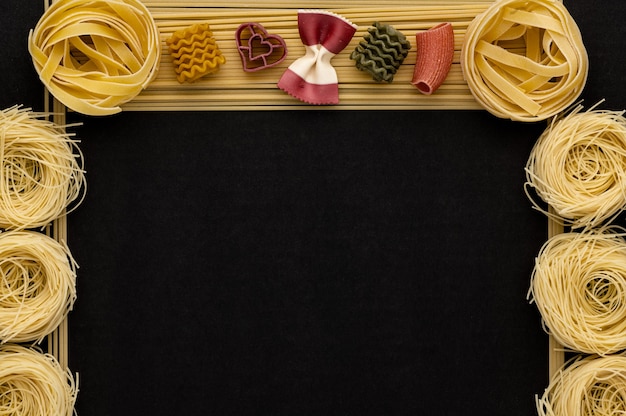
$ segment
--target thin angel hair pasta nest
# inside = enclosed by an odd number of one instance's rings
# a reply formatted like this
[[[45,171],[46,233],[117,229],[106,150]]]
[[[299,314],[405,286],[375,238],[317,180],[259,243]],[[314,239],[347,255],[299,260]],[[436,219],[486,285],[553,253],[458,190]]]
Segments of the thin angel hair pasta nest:
[[[14,106],[0,112],[0,229],[23,229],[44,227],[54,220],[74,210],[83,200],[86,190],[86,185],[82,154],[78,146],[78,142],[65,132],[63,127],[46,120],[44,114],[38,114],[27,109]]]
[[[593,355],[575,357],[565,364],[552,378],[549,385],[541,396],[536,398],[537,411],[539,416],[611,416],[622,415],[626,413],[626,355],[622,354],[603,357]]]
[[[575,351],[592,354],[607,355],[626,349],[626,242],[624,238],[626,231],[620,228],[614,227],[576,232],[570,232],[558,234],[550,238],[541,249],[535,261],[528,297],[538,308],[545,328],[560,344]]]
[[[46,354],[35,348],[28,348],[17,345],[8,344],[0,346],[0,412],[4,415],[39,416],[43,415],[66,416],[73,416],[78,392],[78,382],[70,372],[64,370],[56,359],[51,354]]]
[[[574,228],[588,228],[597,227],[613,220],[626,206],[626,119],[623,111],[600,110],[594,107],[584,112],[579,104],[571,111],[560,117],[556,117],[539,138],[531,152],[525,168],[526,176],[526,192],[534,207],[561,223],[566,223]],[[534,189],[539,197],[554,209],[556,215],[552,215],[536,201],[529,190]]]
[[[0,234],[0,342],[40,342],[57,328],[73,307],[76,297],[76,264],[68,248],[50,237],[36,231],[10,231]]]

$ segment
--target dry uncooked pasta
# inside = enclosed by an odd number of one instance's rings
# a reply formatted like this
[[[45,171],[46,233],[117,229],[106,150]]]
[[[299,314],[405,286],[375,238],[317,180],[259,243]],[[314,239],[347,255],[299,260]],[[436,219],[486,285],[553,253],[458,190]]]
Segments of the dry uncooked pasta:
[[[10,231],[0,234],[0,342],[39,342],[57,328],[72,308],[76,298],[76,265],[67,247],[42,233],[31,231]]]
[[[482,106],[496,116],[519,121],[536,121],[554,116],[572,104],[582,92],[588,74],[588,58],[579,29],[562,2],[554,0],[499,0],[473,20],[468,27],[461,50],[461,64],[464,76],[473,95]]]
[[[433,94],[443,83],[447,77],[453,62],[454,52],[454,32],[451,22],[444,22],[436,25],[428,30],[417,32],[415,36],[416,41],[417,53],[416,61],[411,84],[415,86],[421,93],[428,95]]]
[[[554,208],[557,215],[554,219],[561,222],[566,221],[574,228],[587,227],[596,227],[610,221],[626,207],[626,119],[623,112],[600,110],[593,108],[584,112],[580,111],[582,107],[578,105],[573,111],[553,121],[539,138],[531,152],[526,167],[527,193],[535,208],[545,212],[533,198],[528,190],[532,187],[542,200]]]
[[[86,187],[81,154],[76,141],[71,139],[70,135],[64,132],[62,127],[46,120],[40,115],[23,108],[13,107],[0,112],[0,228],[9,229],[21,229],[43,227],[63,214],[76,208],[83,199]]]
[[[538,397],[536,403],[539,416],[613,416],[626,414],[626,356],[621,354],[612,356],[600,357],[595,356],[577,357],[572,360],[553,376],[550,384],[541,397]]]
[[[77,382],[69,371],[64,371],[56,359],[51,354],[45,354],[38,350],[16,345],[7,344],[0,346],[0,414],[4,415],[37,416],[49,415],[60,416],[73,416],[78,391]]]
[[[616,228],[605,228],[591,231],[561,233],[552,237],[545,243],[536,259],[529,292],[529,297],[537,306],[546,329],[561,345],[579,352],[602,355],[610,354],[626,349],[626,243],[624,230]]]
[[[107,115],[121,111],[120,105],[131,100],[143,90],[155,77],[158,69],[161,51],[158,29],[148,9],[139,0],[67,0],[53,2],[30,33],[28,45],[35,67],[42,82],[57,99],[72,110],[89,115]]]

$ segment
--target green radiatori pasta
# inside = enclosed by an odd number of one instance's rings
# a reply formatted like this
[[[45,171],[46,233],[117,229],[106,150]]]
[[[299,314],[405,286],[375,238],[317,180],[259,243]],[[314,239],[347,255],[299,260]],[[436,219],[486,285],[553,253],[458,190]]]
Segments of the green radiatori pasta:
[[[600,357],[593,355],[576,357],[564,365],[562,369],[553,376],[550,384],[541,397],[537,397],[536,403],[539,416],[613,416],[626,414],[626,356],[622,354]]]
[[[362,41],[356,46],[355,50],[351,53],[350,58],[356,62],[356,67],[360,70],[370,73],[375,81],[380,82],[392,82],[394,77],[407,55],[411,47],[410,43],[403,34],[390,25],[375,22],[368,30]]]
[[[611,221],[626,207],[626,119],[623,111],[612,111],[596,109],[598,104],[587,111],[581,111],[582,106],[576,106],[573,110],[554,120],[540,136],[530,154],[525,170],[527,178],[525,188],[528,196],[535,208],[552,217],[555,221],[569,225],[573,228],[590,228],[602,226]],[[531,188],[546,203],[554,209],[556,215],[550,213],[533,199],[530,192]]]
[[[558,234],[550,238],[541,249],[536,259],[531,281],[528,297],[538,308],[545,328],[561,345],[578,352],[601,355],[612,354],[626,349],[626,251],[625,230],[616,227],[580,232],[569,232]]]
[[[46,120],[44,114],[35,113],[27,109],[14,106],[0,112],[0,229],[24,229],[44,227],[54,220],[76,208],[84,197],[86,189],[82,155],[76,141],[62,127]]]
[[[8,344],[0,346],[0,414],[4,415],[27,416],[73,416],[78,392],[77,382],[69,371],[64,371],[58,361],[51,354],[46,354],[35,348],[28,348],[17,345]]]
[[[76,297],[76,265],[67,247],[48,236],[34,231],[8,231],[0,234],[0,342],[40,342],[49,334],[55,330],[73,307]]]

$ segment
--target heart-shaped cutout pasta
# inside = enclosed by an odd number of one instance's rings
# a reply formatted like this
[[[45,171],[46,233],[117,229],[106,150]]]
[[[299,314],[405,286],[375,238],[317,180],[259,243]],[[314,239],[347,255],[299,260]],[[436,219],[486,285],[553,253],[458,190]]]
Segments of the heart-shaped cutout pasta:
[[[274,66],[282,62],[287,57],[287,47],[283,38],[278,35],[268,33],[266,29],[260,24],[256,23],[245,23],[240,25],[236,32],[235,36],[237,44],[237,48],[241,58],[244,72],[253,72]]]
[[[267,58],[271,56],[275,49],[275,45],[268,39],[263,38],[260,34],[254,33],[248,40],[248,60],[255,60]]]

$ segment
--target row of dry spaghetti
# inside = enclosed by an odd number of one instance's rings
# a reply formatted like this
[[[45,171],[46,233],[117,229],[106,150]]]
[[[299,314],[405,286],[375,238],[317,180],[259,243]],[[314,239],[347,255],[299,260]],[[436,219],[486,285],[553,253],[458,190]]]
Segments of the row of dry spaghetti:
[[[161,96],[160,102],[184,101],[253,102],[258,100],[260,90],[267,106],[271,106],[277,96],[287,104],[294,104],[292,96],[306,104],[323,105],[339,104],[339,81],[348,88],[346,98],[358,90],[377,94],[376,103],[384,104],[383,89],[372,86],[391,83],[397,72],[405,72],[414,86],[404,99],[416,99],[416,91],[429,95],[439,88],[450,72],[455,52],[455,28],[460,36],[466,22],[485,7],[469,2],[465,10],[437,5],[430,8],[383,7],[324,10],[280,7],[270,10],[243,11],[239,8],[187,7],[182,3],[179,8],[154,6],[151,10],[138,0],[107,1],[68,0],[53,3],[31,32],[28,44],[35,68],[42,82],[55,97],[70,109],[87,115],[104,115],[116,113],[149,86],[158,92],[165,79],[172,94]],[[400,30],[415,32],[414,68],[404,63],[412,44]],[[221,71],[220,67],[240,61],[242,71]],[[288,53],[298,50],[304,54],[281,64]],[[398,88],[389,88],[392,97],[399,105]],[[353,53],[342,53],[344,60],[335,63],[334,58],[347,48]],[[350,60],[351,72],[346,72],[345,60]],[[190,94],[194,97],[176,97],[177,93]],[[355,67],[366,73],[359,74]],[[474,100],[468,95],[470,105]]]
[[[4,414],[50,414],[68,416],[73,413],[77,392],[76,382],[71,373],[61,368],[61,364],[52,354],[43,352],[37,345],[59,328],[76,301],[76,264],[64,240],[50,237],[46,232],[82,202],[86,189],[82,155],[75,140],[66,132],[64,127],[47,120],[47,114],[40,114],[17,106],[0,111],[0,367],[0,406]]]
[[[427,23],[416,22],[406,11],[412,12],[412,16],[421,16],[421,10],[396,11],[391,8],[377,7],[364,12],[360,9],[337,11],[314,9],[271,9],[271,19],[266,11],[258,11],[254,22],[249,22],[250,14],[237,9],[226,11],[213,8],[194,8],[189,24],[181,24],[181,15],[167,6],[159,16],[169,20],[158,24],[151,11],[139,0],[125,0],[117,2],[76,0],[54,2],[31,32],[28,45],[36,69],[42,82],[55,97],[70,109],[89,115],[106,115],[121,111],[121,106],[133,100],[149,85],[158,83],[159,71],[180,83],[196,83],[202,78],[200,89],[223,88],[234,72],[240,85],[221,101],[235,100],[238,93],[245,92],[247,101],[253,97],[259,77],[244,74],[276,66],[285,59],[288,51],[294,52],[297,42],[304,55],[277,68],[282,72],[269,75],[273,90],[282,90],[306,104],[325,105],[339,103],[339,72],[343,81],[357,80],[356,84],[390,83],[403,65],[412,44],[395,25],[411,23],[417,46],[411,82],[420,92],[429,95],[439,88],[450,72],[455,50],[455,36],[453,24],[474,15],[481,6],[469,5],[470,11],[459,12],[449,7],[438,6],[443,23],[433,24],[433,15],[422,17]],[[345,80],[343,71],[337,71],[331,60],[349,46],[354,47],[349,57],[352,69],[356,68],[371,76],[353,74]],[[241,59],[243,71],[231,71],[222,78],[220,67],[234,59],[233,52]],[[351,21],[353,15],[356,19],[371,19],[362,38],[356,35],[359,25]],[[169,54],[171,59],[161,62],[161,55]],[[394,20],[393,25],[379,20]],[[244,92],[241,85],[251,87]],[[392,96],[397,89],[388,89]]]

